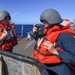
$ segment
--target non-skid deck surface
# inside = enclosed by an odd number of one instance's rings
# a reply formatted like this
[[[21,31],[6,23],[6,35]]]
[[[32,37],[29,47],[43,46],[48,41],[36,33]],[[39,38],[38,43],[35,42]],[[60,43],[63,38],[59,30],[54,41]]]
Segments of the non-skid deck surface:
[[[23,55],[30,56],[32,56],[33,50],[34,52],[35,40],[28,40],[22,39],[18,41],[18,45],[17,45],[13,48],[13,52],[16,53]]]

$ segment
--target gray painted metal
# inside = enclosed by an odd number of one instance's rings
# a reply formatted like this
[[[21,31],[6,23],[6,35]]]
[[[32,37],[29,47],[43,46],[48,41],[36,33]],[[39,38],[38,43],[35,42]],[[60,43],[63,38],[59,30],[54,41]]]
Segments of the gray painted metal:
[[[2,70],[2,74],[0,74],[0,75],[50,75],[46,70],[45,66],[43,64],[40,63],[36,60],[34,58],[31,57],[25,56],[24,55],[16,54],[16,53],[10,53],[10,52],[2,51],[2,50],[0,50],[0,55],[1,57],[0,57],[1,60],[0,60],[2,62],[2,64],[0,64],[0,65],[2,65],[0,66],[0,70]],[[1,66],[3,66],[1,67]]]

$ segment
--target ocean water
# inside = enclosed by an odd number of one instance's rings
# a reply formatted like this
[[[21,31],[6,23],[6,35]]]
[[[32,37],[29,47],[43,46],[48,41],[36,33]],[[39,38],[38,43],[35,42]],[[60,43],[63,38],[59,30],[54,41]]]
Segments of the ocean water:
[[[24,37],[26,37],[28,32],[32,31],[33,25],[34,24],[15,24],[15,26],[18,37],[19,38],[23,36]],[[40,25],[41,28],[43,28],[43,25]]]

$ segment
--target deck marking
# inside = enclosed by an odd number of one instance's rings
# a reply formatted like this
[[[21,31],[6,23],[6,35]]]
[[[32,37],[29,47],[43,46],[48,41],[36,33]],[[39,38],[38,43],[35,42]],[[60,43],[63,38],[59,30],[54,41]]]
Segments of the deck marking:
[[[24,48],[25,50],[25,48],[29,48],[30,44],[31,46],[34,41],[31,41],[31,42],[27,44]]]

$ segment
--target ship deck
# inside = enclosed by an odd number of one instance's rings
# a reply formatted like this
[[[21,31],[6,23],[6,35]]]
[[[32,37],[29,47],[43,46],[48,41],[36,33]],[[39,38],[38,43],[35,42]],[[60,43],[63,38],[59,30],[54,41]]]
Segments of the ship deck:
[[[29,40],[24,38],[19,40],[18,39],[18,44],[13,48],[13,52],[19,54],[32,57],[32,52],[33,54],[35,44],[35,40]]]

